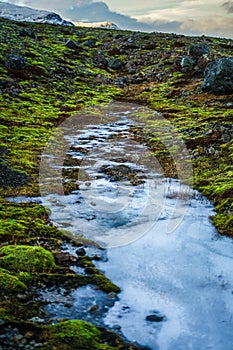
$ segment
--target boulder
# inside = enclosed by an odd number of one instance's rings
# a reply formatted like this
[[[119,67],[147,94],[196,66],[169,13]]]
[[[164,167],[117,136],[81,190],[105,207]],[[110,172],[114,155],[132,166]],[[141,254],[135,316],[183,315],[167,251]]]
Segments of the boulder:
[[[202,86],[202,90],[206,92],[212,93],[218,95],[229,94],[233,94],[233,57],[229,58],[220,58],[208,64],[205,70],[204,75],[204,80]]]

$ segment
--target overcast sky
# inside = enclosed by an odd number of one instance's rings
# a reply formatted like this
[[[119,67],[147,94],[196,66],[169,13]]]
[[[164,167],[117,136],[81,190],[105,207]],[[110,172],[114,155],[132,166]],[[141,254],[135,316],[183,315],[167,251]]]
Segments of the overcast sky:
[[[127,0],[52,0],[12,0],[8,2],[24,4],[33,7],[42,8],[56,11],[65,17],[74,21],[84,21],[88,22],[95,21],[109,21],[114,23],[123,29],[127,29],[149,31],[163,31],[189,34],[223,36],[233,38],[233,0],[135,0],[131,1]]]

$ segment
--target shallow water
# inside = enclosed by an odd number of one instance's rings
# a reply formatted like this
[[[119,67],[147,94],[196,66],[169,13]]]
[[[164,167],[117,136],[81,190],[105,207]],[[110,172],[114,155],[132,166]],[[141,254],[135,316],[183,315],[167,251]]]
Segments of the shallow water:
[[[79,161],[79,175],[77,182],[80,189],[66,196],[56,193],[43,191],[42,201],[51,211],[51,218],[59,227],[69,229],[73,234],[74,238],[82,233],[87,237],[107,247],[108,260],[98,262],[98,266],[115,283],[121,287],[122,292],[113,307],[105,310],[104,323],[110,327],[120,326],[122,332],[128,339],[150,347],[154,350],[204,350],[208,349],[233,350],[233,247],[231,239],[219,236],[209,220],[209,216],[214,214],[212,205],[204,198],[177,180],[163,178],[161,165],[152,157],[146,146],[138,142],[132,135],[130,129],[134,124],[130,118],[130,113],[124,111],[115,115],[115,119],[108,122],[92,125],[69,135],[69,127],[65,136],[66,141],[70,145],[67,151],[70,157]],[[159,322],[149,322],[146,317],[157,312],[165,318]],[[58,169],[63,165],[56,163],[56,157],[47,154],[51,168]],[[43,177],[43,183],[48,184],[52,177],[46,177],[46,172]],[[77,298],[73,293],[74,300],[80,298],[77,291]],[[82,317],[75,313],[73,317]],[[60,316],[64,317],[60,308]]]

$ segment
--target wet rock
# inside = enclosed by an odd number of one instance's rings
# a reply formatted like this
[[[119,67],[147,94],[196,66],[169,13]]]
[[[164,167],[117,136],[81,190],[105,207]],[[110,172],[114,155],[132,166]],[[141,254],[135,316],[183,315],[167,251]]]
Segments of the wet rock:
[[[181,68],[182,72],[186,73],[187,72],[192,72],[194,68],[195,63],[193,59],[190,57],[186,56],[181,59]]]
[[[26,67],[26,60],[23,56],[14,54],[9,54],[11,55],[7,55],[6,61],[5,63],[5,67],[9,70],[15,71],[24,70]]]
[[[110,299],[116,299],[117,298],[117,294],[115,292],[111,292],[107,294],[107,298]]]
[[[161,322],[165,320],[165,316],[160,313],[161,312],[156,311],[154,312],[152,313],[154,314],[151,314],[147,316],[146,315],[146,320],[150,322]]]
[[[82,247],[76,250],[76,254],[79,256],[85,256],[86,254],[86,250]]]
[[[118,59],[113,58],[109,60],[108,63],[108,67],[114,70],[119,70],[123,68],[123,62],[119,59]]]
[[[220,58],[208,64],[205,70],[204,75],[204,80],[202,86],[202,90],[206,92],[212,93],[217,95],[228,94],[233,93],[233,57],[229,58]]]
[[[205,55],[209,54],[209,45],[207,44],[202,44],[196,45],[194,44],[190,46],[189,50],[189,54],[192,58],[197,59]]]
[[[59,252],[61,253],[57,253],[54,255],[56,263],[59,264],[69,263],[70,261],[70,255],[71,254],[67,253]]]
[[[95,304],[91,306],[88,311],[89,312],[91,313],[97,311],[99,308],[100,307],[96,304]]]

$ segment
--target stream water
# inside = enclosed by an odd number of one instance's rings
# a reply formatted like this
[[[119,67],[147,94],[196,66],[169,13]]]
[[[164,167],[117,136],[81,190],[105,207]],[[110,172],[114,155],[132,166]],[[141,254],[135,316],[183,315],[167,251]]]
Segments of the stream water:
[[[152,158],[146,146],[136,141],[130,130],[134,123],[130,117],[130,112],[126,110],[112,116],[109,122],[105,121],[95,125],[92,123],[69,134],[69,126],[64,137],[69,146],[66,149],[66,154],[77,163],[65,167],[79,170],[78,183],[79,189],[65,196],[52,190],[42,192],[42,203],[51,210],[51,218],[60,227],[68,229],[75,237],[80,233],[106,247],[108,259],[98,262],[97,266],[115,283],[122,288],[118,301],[103,313],[104,323],[111,328],[120,328],[125,337],[156,350],[204,350],[208,349],[233,350],[233,247],[231,239],[219,236],[209,220],[209,216],[214,214],[212,205],[197,192],[184,185],[178,180],[168,179],[163,176],[161,167],[157,161]],[[45,154],[51,168],[58,170],[62,168],[62,163],[56,163],[57,156],[52,157],[47,150]],[[42,175],[42,187],[46,183],[51,190],[51,180],[55,178],[50,170]],[[73,296],[77,304],[84,299],[87,292],[84,287],[80,292],[75,292]],[[93,296],[95,303],[100,303],[101,293],[99,297]],[[69,316],[71,319],[76,307],[72,307]],[[59,316],[65,316],[59,309]]]

